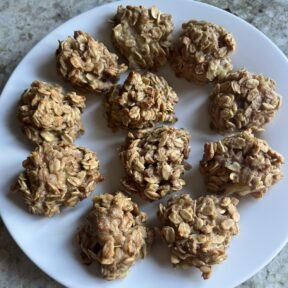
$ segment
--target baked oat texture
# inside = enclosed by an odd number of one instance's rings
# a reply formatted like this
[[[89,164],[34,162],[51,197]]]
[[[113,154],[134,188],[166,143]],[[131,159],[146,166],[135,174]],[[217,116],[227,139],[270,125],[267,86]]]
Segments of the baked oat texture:
[[[34,150],[23,163],[24,171],[19,175],[16,190],[22,194],[29,211],[29,212],[50,217],[60,213],[61,209],[65,207],[74,207],[80,201],[88,197],[95,187],[97,183],[103,180],[99,172],[99,162],[95,153],[87,149],[67,143],[54,144],[48,143],[43,143]]]
[[[144,258],[147,254],[153,241],[153,230],[144,225],[147,219],[147,214],[139,210],[139,206],[119,191],[114,195],[108,194],[104,194],[94,197],[93,204],[93,208],[89,213],[77,236],[78,242],[80,246],[82,258],[85,264],[91,264],[94,260],[101,264],[101,275],[108,280],[112,280],[125,277],[129,271],[130,267],[139,259]]]
[[[59,46],[56,52],[57,66],[57,70],[60,76],[65,80],[69,82],[74,86],[78,87],[91,92],[100,93],[106,91],[110,88],[118,81],[120,73],[121,73],[127,70],[127,66],[123,64],[118,64],[118,56],[115,54],[110,52],[104,44],[97,41],[87,33],[80,31],[74,31],[74,37],[68,37],[66,40],[59,42]]]
[[[239,234],[238,222],[240,217],[236,207],[238,200],[232,197],[219,197],[211,195],[206,196],[193,200],[188,194],[184,194],[175,198],[169,199],[166,206],[160,204],[158,212],[158,216],[161,222],[161,226],[159,230],[163,240],[168,246],[173,266],[186,268],[187,267],[197,267],[202,273],[203,279],[207,279],[211,276],[212,265],[222,263],[227,257],[226,251],[229,246],[232,236]]]
[[[40,81],[34,81],[28,89],[22,94],[18,109],[18,118],[23,129],[28,139],[36,144],[40,144],[46,142],[56,143],[62,141],[72,143],[76,137],[84,133],[81,115],[85,106],[85,97],[78,95],[74,92],[65,93],[61,87],[56,84],[52,84]]]
[[[279,96],[276,92],[275,82],[271,79],[259,74],[255,74],[244,69],[232,72],[231,72],[217,82],[212,93],[209,98],[209,112],[211,119],[211,128],[222,134],[233,132],[242,131],[250,128],[256,131],[264,130],[263,126],[271,120],[281,105],[281,100]]]
[[[166,63],[168,58],[172,41],[172,32],[174,28],[171,15],[163,13],[156,7],[154,6],[148,9],[142,6],[129,6],[123,7],[122,5],[118,7],[117,12],[113,20],[114,22],[114,27],[112,31],[112,41],[114,45],[127,60],[130,68],[142,68],[150,70],[155,70]]]
[[[182,25],[183,31],[173,47],[171,61],[170,61],[172,69],[174,70],[177,77],[181,77],[199,84],[204,84],[225,76],[233,67],[231,62],[230,55],[236,48],[236,42],[232,34],[226,31],[223,27],[204,21],[190,20],[190,21]]]
[[[227,195],[244,196],[250,194],[255,198],[259,198],[263,196],[271,186],[278,182],[283,176],[281,166],[284,162],[283,156],[270,148],[267,142],[254,136],[250,130],[224,138],[217,142],[206,143],[204,146],[204,152],[203,157],[200,163],[200,171],[205,178],[207,189],[211,192]]]
[[[115,132],[118,128],[135,129],[140,129],[154,126],[155,123],[166,122],[175,123],[177,119],[174,111],[174,107],[178,101],[178,97],[174,90],[170,87],[164,78],[148,72],[143,74],[133,71],[129,75],[123,85],[116,85],[108,92],[104,103],[106,119],[110,128]]]
[[[152,201],[160,199],[169,193],[181,190],[185,183],[182,177],[185,171],[190,168],[189,164],[184,161],[189,157],[190,148],[189,144],[190,138],[190,133],[184,130],[166,126],[144,130],[133,133],[129,132],[126,143],[120,149],[120,156],[124,169],[125,175],[122,179],[121,183],[127,192],[132,194],[136,194],[146,200]]]

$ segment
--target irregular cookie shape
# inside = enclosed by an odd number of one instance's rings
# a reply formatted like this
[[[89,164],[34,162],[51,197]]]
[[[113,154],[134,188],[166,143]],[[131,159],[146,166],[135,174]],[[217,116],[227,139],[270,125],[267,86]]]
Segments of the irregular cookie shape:
[[[195,82],[199,84],[204,84],[206,83],[222,77],[233,68],[230,57],[230,54],[236,49],[236,42],[232,35],[222,27],[208,22],[202,21],[190,20],[190,21],[182,25],[183,30],[173,49],[171,60],[171,66],[175,72],[176,76],[184,78],[189,81]]]
[[[148,9],[141,6],[119,6],[116,14],[114,18],[114,27],[112,31],[112,41],[115,46],[127,60],[130,68],[142,68],[150,70],[155,70],[166,63],[169,55],[169,49],[172,43],[172,32],[174,28],[171,15],[163,13],[156,7]]]
[[[182,177],[185,171],[191,167],[184,161],[188,158],[190,150],[189,143],[191,134],[183,129],[179,129],[166,126],[157,128],[144,130],[133,133],[129,132],[126,144],[121,147],[119,154],[124,168],[125,174],[121,182],[127,192],[133,194],[137,194],[144,199],[151,201],[157,200],[163,197],[169,193],[181,190],[185,183]]]
[[[170,87],[164,78],[151,73],[147,73],[141,74],[137,72],[131,72],[122,86],[118,85],[114,86],[108,93],[104,103],[106,119],[110,128],[115,131],[119,128],[138,129],[152,127],[155,123],[164,122],[174,123],[177,119],[175,116],[174,107],[178,101],[178,97],[174,90]]]
[[[23,163],[25,171],[20,174],[18,178],[18,182],[15,187],[17,191],[21,192],[30,213],[48,216],[53,216],[59,213],[62,208],[67,207],[74,207],[80,201],[88,197],[95,187],[97,183],[103,180],[99,172],[99,162],[95,153],[85,148],[75,146],[72,144],[65,143],[55,144],[45,143],[36,148]]]
[[[102,276],[108,280],[112,280],[125,277],[129,271],[130,267],[138,260],[145,257],[153,241],[153,231],[144,225],[147,220],[147,214],[141,211],[136,203],[132,202],[130,198],[124,196],[121,192],[117,192],[115,196],[110,194],[104,194],[94,197],[93,202],[94,204],[77,236],[77,239],[81,249],[81,255],[85,264],[90,264],[94,261],[100,262]]]
[[[59,47],[56,52],[57,64],[57,69],[60,76],[65,80],[75,86],[91,92],[102,93],[110,88],[118,81],[120,73],[121,73],[127,70],[127,66],[123,64],[119,65],[118,62],[118,56],[115,54],[110,52],[104,44],[95,40],[87,33],[80,31],[74,31],[74,38],[70,37],[63,41],[59,42]]]
[[[52,84],[40,81],[34,81],[28,89],[24,91],[18,109],[18,118],[25,133],[29,140],[37,144],[40,144],[44,142],[51,142],[56,143],[62,141],[72,143],[76,137],[84,133],[83,125],[81,115],[85,106],[85,97],[77,95],[75,92],[70,92],[64,95],[64,91],[58,84]]]
[[[229,246],[232,236],[239,234],[238,222],[240,218],[236,208],[238,201],[236,198],[224,197],[218,197],[210,195],[193,200],[187,193],[183,195],[170,199],[166,206],[160,204],[158,215],[161,222],[160,233],[164,241],[168,246],[171,256],[171,263],[177,267],[197,267],[202,273],[202,278],[207,279],[210,277],[212,266],[223,262],[227,257],[226,251]]]
[[[276,84],[273,80],[262,75],[252,73],[244,69],[228,73],[225,77],[218,81],[209,99],[209,111],[211,119],[211,128],[222,134],[238,131],[242,131],[249,128],[258,131],[264,130],[263,126],[271,120],[280,106],[281,100],[275,89]]]
[[[283,176],[281,166],[284,162],[283,156],[270,148],[267,142],[261,139],[256,138],[249,130],[244,132],[223,138],[221,141],[208,143],[205,144],[203,157],[200,163],[200,172],[204,175],[207,188],[210,192],[219,193],[227,195],[231,195],[244,196],[250,193],[254,198],[259,198],[263,196],[271,186],[278,182]]]

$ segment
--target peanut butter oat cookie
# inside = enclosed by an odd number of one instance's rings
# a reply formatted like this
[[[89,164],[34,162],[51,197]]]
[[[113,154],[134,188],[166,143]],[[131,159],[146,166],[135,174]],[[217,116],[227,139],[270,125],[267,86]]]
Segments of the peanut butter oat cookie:
[[[155,70],[167,62],[171,44],[172,44],[172,32],[174,28],[171,15],[163,13],[156,7],[153,7],[148,9],[141,6],[119,6],[116,14],[114,18],[114,27],[112,31],[112,40],[115,46],[127,60],[130,68],[142,68],[150,70]]]
[[[236,43],[234,37],[222,27],[205,21],[190,20],[190,21],[182,25],[183,30],[180,36],[174,46],[171,59],[171,65],[176,74],[176,76],[185,78],[186,80],[195,82],[199,84],[204,84],[226,75],[233,67],[231,62],[230,55],[236,48]]]
[[[154,126],[155,123],[164,122],[174,123],[177,119],[175,116],[174,107],[178,101],[178,97],[174,90],[170,87],[164,78],[151,73],[147,73],[141,74],[137,72],[131,72],[122,86],[118,85],[114,86],[108,93],[104,103],[106,119],[110,128],[115,131],[119,128],[134,129],[140,129]]]
[[[188,194],[184,194],[175,198],[169,199],[166,206],[160,204],[158,215],[161,222],[160,233],[164,241],[168,246],[170,253],[172,266],[181,267],[197,267],[202,273],[203,279],[207,279],[211,276],[212,265],[222,263],[227,257],[226,251],[229,246],[232,237],[239,233],[238,221],[240,217],[236,207],[238,200],[232,197],[218,197],[211,195],[204,196],[194,200]]]
[[[207,188],[210,192],[218,193],[228,195],[244,196],[250,193],[254,198],[259,198],[263,196],[271,186],[278,182],[283,176],[281,166],[284,162],[283,156],[270,148],[267,142],[254,136],[249,130],[244,132],[230,136],[216,142],[206,143],[204,147],[204,154],[200,164],[200,172],[204,175]]]
[[[157,200],[165,196],[169,193],[181,190],[185,183],[182,177],[184,172],[191,167],[184,161],[188,158],[190,150],[189,144],[190,138],[190,134],[183,129],[179,129],[166,126],[144,130],[133,133],[129,132],[126,144],[121,147],[120,152],[120,158],[124,167],[125,175],[122,180],[122,184],[128,193],[136,194],[145,199],[151,201]]]
[[[121,73],[127,70],[127,66],[123,64],[118,64],[118,56],[115,54],[110,52],[104,44],[95,40],[87,33],[80,31],[74,31],[74,37],[68,37],[66,40],[59,42],[59,47],[56,52],[57,68],[59,75],[65,80],[69,82],[74,86],[78,87],[91,92],[101,93],[108,90],[110,88],[118,81],[120,73]]]
[[[209,98],[209,113],[211,117],[211,128],[222,134],[239,131],[242,131],[251,128],[252,130],[259,131],[264,130],[264,125],[272,120],[281,103],[281,100],[275,89],[276,84],[273,80],[262,75],[252,73],[244,69],[228,73],[226,76],[217,82],[212,93]]]
[[[108,280],[112,280],[125,277],[129,271],[130,267],[138,260],[146,256],[153,241],[153,230],[145,226],[147,219],[147,214],[141,211],[136,203],[132,202],[130,198],[124,196],[120,191],[114,195],[108,194],[104,194],[94,197],[93,204],[94,204],[78,234],[77,237],[81,250],[81,255],[84,263],[89,264],[96,260],[101,266],[101,275]]]
[[[74,92],[64,93],[63,89],[58,84],[52,84],[40,81],[34,81],[28,89],[24,91],[18,109],[18,118],[25,133],[29,140],[37,144],[40,144],[46,142],[56,143],[62,141],[72,143],[76,137],[84,133],[81,115],[85,106],[85,97],[78,95]]]
[[[24,171],[19,175],[15,190],[19,191],[23,195],[25,202],[28,207],[29,212],[50,217],[60,213],[61,209],[65,207],[72,207],[76,206],[78,202],[88,197],[95,187],[97,183],[103,180],[99,172],[99,162],[94,152],[84,148],[75,146],[72,144],[64,143],[56,144],[44,143],[36,148],[23,163]]]

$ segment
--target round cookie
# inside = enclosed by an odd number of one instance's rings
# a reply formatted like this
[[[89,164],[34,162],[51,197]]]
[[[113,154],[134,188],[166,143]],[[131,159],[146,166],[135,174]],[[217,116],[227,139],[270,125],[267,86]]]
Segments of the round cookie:
[[[110,88],[118,81],[120,73],[121,73],[127,70],[127,66],[123,64],[118,65],[118,56],[115,54],[110,52],[104,44],[97,41],[87,33],[80,31],[74,31],[74,37],[69,37],[63,41],[59,41],[59,46],[56,52],[57,69],[58,73],[64,80],[69,82],[74,86],[81,88],[90,92],[101,93],[108,90]]]
[[[267,142],[261,139],[256,138],[249,130],[222,139],[222,140],[205,144],[203,157],[200,163],[200,172],[204,175],[207,188],[210,192],[227,195],[244,196],[250,194],[255,198],[259,198],[263,196],[271,186],[278,182],[283,176],[281,166],[284,162],[283,156],[270,148]]]
[[[209,98],[209,112],[211,119],[211,128],[219,133],[223,134],[245,130],[251,128],[252,130],[259,131],[264,130],[264,125],[271,121],[281,104],[281,100],[279,96],[276,92],[275,82],[271,79],[259,74],[255,74],[250,72],[245,69],[240,70],[228,73],[226,76],[217,82],[212,93]]]
[[[166,63],[169,57],[170,47],[172,43],[172,34],[174,27],[171,15],[166,14],[161,12],[158,8],[154,6],[148,9],[142,6],[129,6],[131,5],[125,7],[121,6],[118,7],[117,12],[114,18],[114,26],[112,32],[112,41],[114,45],[127,60],[130,68],[142,68],[150,70],[155,70]]]
[[[82,118],[82,113],[85,106],[85,97],[77,95],[75,92],[70,92],[65,94],[63,89],[58,84],[52,84],[40,81],[34,81],[28,89],[22,94],[18,109],[18,119],[28,139],[36,144],[40,144],[44,142],[56,143],[62,141],[71,143],[80,135],[84,133]]]
[[[119,128],[134,129],[139,129],[151,127],[156,123],[165,122],[175,123],[177,119],[174,111],[174,107],[178,101],[178,97],[174,90],[170,87],[164,78],[151,73],[147,73],[141,74],[137,72],[133,71],[128,76],[123,85],[116,85],[108,92],[104,103],[106,119],[110,128],[115,131]]]
[[[184,130],[166,126],[156,128],[144,130],[133,133],[129,132],[126,143],[120,149],[120,156],[124,169],[125,175],[122,179],[121,183],[127,192],[132,194],[136,194],[146,200],[152,201],[157,200],[165,196],[169,193],[181,190],[185,183],[182,177],[185,171],[191,167],[184,161],[188,158],[190,150],[189,144],[190,136],[189,132]]]
[[[222,263],[227,257],[226,251],[233,236],[237,235],[239,232],[238,222],[240,217],[236,207],[238,200],[232,197],[218,197],[209,195],[193,200],[189,194],[184,194],[175,198],[169,199],[166,206],[160,204],[158,212],[158,217],[162,223],[159,230],[163,240],[167,244],[170,251],[171,262],[173,266],[186,268],[187,267],[197,267],[202,273],[202,277],[207,280],[210,276],[212,271],[212,265]]]
[[[112,280],[122,278],[126,276],[131,266],[138,260],[146,256],[153,241],[153,230],[149,228],[145,225],[147,220],[147,214],[141,211],[136,203],[132,202],[130,198],[127,197],[118,191],[115,195],[107,194],[97,195],[93,200],[93,207],[86,218],[84,223],[77,235],[78,242],[80,246],[82,258],[85,264],[90,264],[94,261],[98,262],[101,266],[101,275],[108,280]]]
[[[62,208],[67,207],[74,207],[79,202],[88,197],[95,187],[97,183],[103,180],[99,172],[99,162],[95,153],[87,149],[67,143],[54,144],[48,143],[43,143],[34,150],[23,163],[24,170],[19,176],[15,189],[22,194],[29,211],[34,214],[42,215],[50,217],[60,213]]]
[[[182,25],[183,30],[180,36],[176,41],[173,50],[170,63],[177,77],[181,77],[199,84],[204,84],[213,81],[226,75],[233,67],[231,62],[230,55],[236,48],[236,43],[231,33],[227,32],[223,27],[204,21],[190,20],[190,21]]]

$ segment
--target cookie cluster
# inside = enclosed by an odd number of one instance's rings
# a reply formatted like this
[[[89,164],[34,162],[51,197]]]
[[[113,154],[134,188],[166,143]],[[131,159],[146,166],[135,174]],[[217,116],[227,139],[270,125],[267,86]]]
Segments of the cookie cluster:
[[[98,263],[103,277],[108,280],[123,278],[138,260],[146,257],[153,242],[155,230],[159,233],[168,248],[172,265],[176,267],[197,267],[205,280],[210,277],[213,265],[221,263],[227,258],[227,250],[233,237],[239,233],[240,216],[237,206],[240,199],[247,194],[259,199],[284,176],[281,170],[284,160],[283,156],[271,148],[267,142],[254,136],[253,132],[264,130],[266,124],[272,120],[281,105],[281,99],[276,90],[276,83],[268,77],[241,69],[234,72],[231,57],[236,48],[235,37],[222,26],[204,21],[191,20],[183,24],[179,37],[173,42],[172,34],[174,27],[171,15],[160,11],[157,7],[130,6],[119,6],[112,20],[111,39],[116,50],[123,56],[125,63],[120,63],[118,56],[86,32],[75,31],[74,36],[60,41],[56,54],[55,72],[76,91],[65,92],[58,84],[35,80],[21,95],[17,115],[24,134],[36,146],[23,163],[23,169],[14,188],[21,195],[30,213],[51,217],[77,205],[81,201],[89,197],[99,182],[104,180],[100,172],[100,162],[95,152],[72,143],[85,132],[82,117],[85,107],[85,93],[96,100],[102,93],[104,115],[109,127],[114,132],[123,129],[127,139],[118,150],[124,174],[119,180],[120,192],[96,195],[93,199],[93,206],[76,234],[84,264]],[[227,135],[219,141],[205,143],[203,156],[199,166],[209,194],[193,199],[188,193],[176,194],[186,185],[187,173],[190,168],[189,161],[191,135],[186,129],[169,126],[177,122],[177,104],[181,99],[168,81],[154,71],[168,63],[177,76],[198,84],[213,84],[213,91],[207,99],[212,131]],[[153,229],[147,225],[148,215],[140,209],[139,204],[124,194],[141,197],[143,201],[159,201],[158,217],[160,224]],[[117,84],[120,77],[128,68],[132,69],[122,84]],[[171,196],[165,204],[163,198]]]

